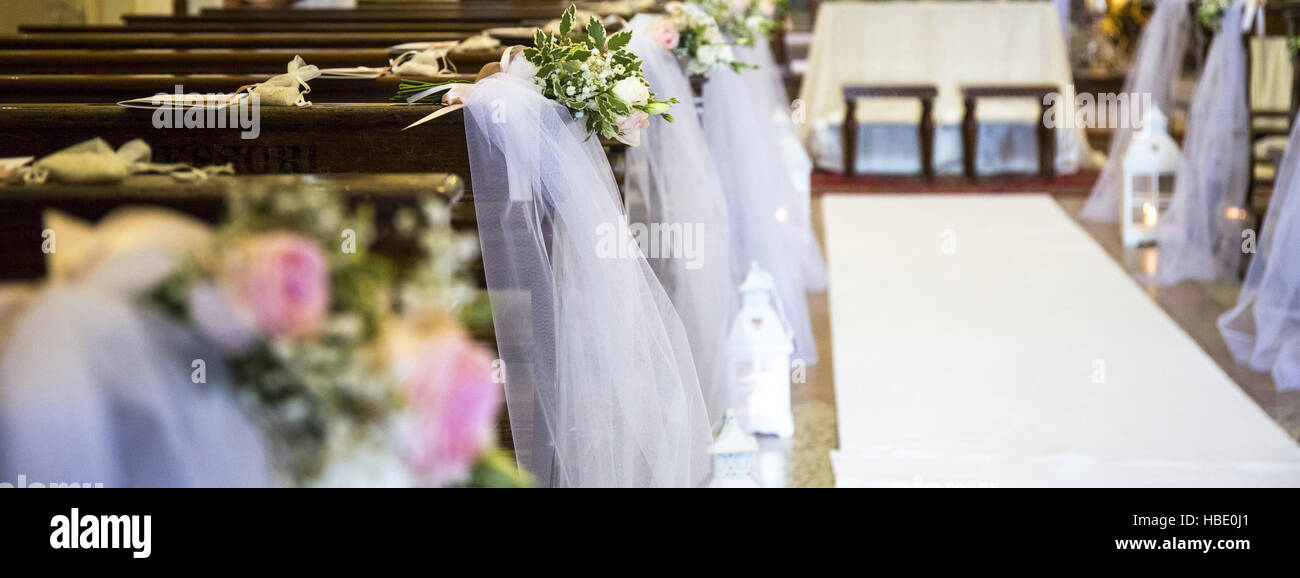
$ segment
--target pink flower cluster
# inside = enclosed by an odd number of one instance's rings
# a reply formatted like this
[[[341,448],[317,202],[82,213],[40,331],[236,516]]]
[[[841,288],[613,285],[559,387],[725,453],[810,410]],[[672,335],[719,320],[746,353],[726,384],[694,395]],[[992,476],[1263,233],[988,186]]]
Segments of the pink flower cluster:
[[[675,50],[679,44],[680,38],[679,33],[671,21],[666,18],[662,18],[655,22],[651,30],[652,36],[666,49],[670,51]]]
[[[492,380],[493,358],[485,349],[469,340],[460,331],[447,331],[430,340],[421,350],[414,371],[401,385],[413,416],[413,425],[405,457],[408,464],[426,483],[438,486],[464,479],[483,451],[492,445],[496,419],[502,400],[502,386]]]
[[[198,329],[226,351],[243,351],[258,338],[289,337],[304,337],[319,330],[328,312],[330,297],[328,260],[318,245],[309,239],[292,233],[279,232],[253,236],[246,240],[230,255],[220,284],[198,283],[190,287],[190,311]]]

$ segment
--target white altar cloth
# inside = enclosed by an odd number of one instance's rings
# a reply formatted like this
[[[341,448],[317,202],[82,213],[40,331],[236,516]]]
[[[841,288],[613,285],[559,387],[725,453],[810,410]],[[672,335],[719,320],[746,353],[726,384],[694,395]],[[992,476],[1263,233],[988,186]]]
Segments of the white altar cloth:
[[[897,84],[931,83],[940,90],[933,115],[937,126],[934,164],[939,172],[959,173],[961,165],[959,128],[964,109],[960,93],[962,84],[1049,84],[1059,86],[1068,101],[1073,102],[1072,78],[1057,10],[1050,2],[844,2],[824,3],[819,10],[800,98],[806,112],[806,121],[799,129],[818,166],[832,171],[841,169],[840,129],[844,108],[842,89],[846,83]],[[900,173],[919,171],[916,130],[921,107],[914,101],[865,100],[858,104],[858,166],[861,171]],[[1033,172],[1037,169],[1036,126],[1043,119],[1039,103],[1026,99],[1004,100],[980,100],[976,113],[982,124],[976,161],[981,172]],[[1095,162],[1082,129],[1057,129],[1057,170],[1069,173]]]

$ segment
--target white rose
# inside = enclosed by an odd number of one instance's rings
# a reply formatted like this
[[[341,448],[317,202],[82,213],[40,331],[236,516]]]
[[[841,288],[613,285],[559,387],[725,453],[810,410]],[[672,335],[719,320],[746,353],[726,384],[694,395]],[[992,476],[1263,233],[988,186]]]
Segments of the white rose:
[[[649,97],[649,91],[647,86],[639,79],[635,77],[627,77],[617,82],[612,88],[613,94],[622,101],[630,106],[635,106],[647,104]]]
[[[707,44],[699,47],[697,54],[697,59],[703,64],[710,67],[718,63],[727,61],[730,57],[730,46],[723,44]]]
[[[731,45],[721,44],[719,48],[717,57],[715,62],[729,63],[734,60],[734,55],[730,46]]]

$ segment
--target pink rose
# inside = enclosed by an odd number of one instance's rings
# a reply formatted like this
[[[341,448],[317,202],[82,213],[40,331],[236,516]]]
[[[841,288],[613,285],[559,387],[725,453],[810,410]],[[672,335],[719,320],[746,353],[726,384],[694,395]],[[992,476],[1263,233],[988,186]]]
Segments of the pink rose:
[[[300,337],[316,332],[323,323],[330,302],[329,269],[326,257],[317,244],[310,240],[292,233],[270,233],[256,236],[245,241],[228,265],[229,283],[237,303],[250,314],[259,331],[267,337],[283,336]]]
[[[652,36],[659,41],[664,48],[670,51],[675,50],[679,44],[680,36],[677,30],[669,20],[665,19],[659,19],[655,24],[651,31]]]
[[[650,118],[648,114],[639,110],[633,110],[632,113],[622,118],[619,123],[618,127],[621,133],[615,139],[629,146],[639,146],[640,142],[640,132],[649,127]]]
[[[493,381],[493,358],[485,349],[469,340],[459,331],[447,331],[421,346],[411,372],[400,383],[412,415],[411,434],[404,460],[426,483],[439,486],[465,479],[481,454],[493,444],[496,420],[502,401],[502,386]]]

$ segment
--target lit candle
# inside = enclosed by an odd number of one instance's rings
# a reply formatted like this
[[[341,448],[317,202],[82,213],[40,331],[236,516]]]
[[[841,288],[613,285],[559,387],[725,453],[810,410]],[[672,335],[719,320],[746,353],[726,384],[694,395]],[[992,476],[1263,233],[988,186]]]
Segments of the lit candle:
[[[1157,220],[1158,212],[1155,206],[1149,202],[1145,202],[1142,207],[1143,219],[1144,225],[1148,227],[1155,227]]]

